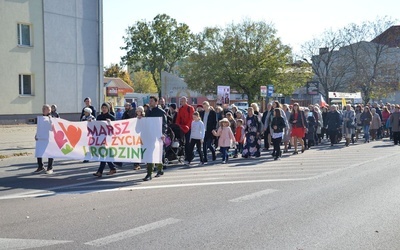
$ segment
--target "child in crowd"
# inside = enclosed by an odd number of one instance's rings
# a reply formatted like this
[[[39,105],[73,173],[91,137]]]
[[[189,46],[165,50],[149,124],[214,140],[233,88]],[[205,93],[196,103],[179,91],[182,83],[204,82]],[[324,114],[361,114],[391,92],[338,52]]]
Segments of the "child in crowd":
[[[217,131],[213,130],[213,135],[219,137],[218,142],[222,156],[222,162],[223,164],[227,163],[228,159],[228,152],[232,141],[235,141],[235,138],[231,129],[229,120],[226,118],[224,118],[220,120],[219,125],[220,125]]]
[[[42,106],[42,112],[43,116],[45,116],[49,117],[50,120],[51,118],[51,109],[50,105],[46,104]],[[45,169],[43,165],[43,161],[41,157],[39,157],[37,158],[38,168],[33,172],[36,173],[40,173],[44,171]],[[48,158],[48,163],[47,167],[46,174],[52,174],[53,172],[53,165],[54,159],[52,158]],[[38,138],[37,135],[35,135],[35,139],[37,142]],[[50,121],[50,127],[51,125],[51,119]],[[51,126],[49,129],[51,130]]]
[[[191,128],[189,149],[188,152],[192,155],[188,156],[189,162],[188,161],[189,166],[194,157],[193,153],[194,147],[196,144],[196,149],[199,155],[200,159],[200,164],[203,165],[204,163],[204,159],[202,151],[202,145],[204,140],[205,130],[204,124],[201,120],[199,112],[195,111],[193,114],[193,120],[191,124]]]
[[[145,111],[143,106],[138,106],[135,111],[135,116],[137,119],[141,119],[141,118],[145,117]],[[141,168],[140,164],[138,163],[134,163],[134,170],[140,170]]]
[[[237,119],[236,122],[235,143],[236,141],[237,146],[236,146],[233,158],[237,158],[238,157],[238,153],[242,153],[243,146],[244,144],[245,134],[245,130],[243,124],[243,120],[241,119]]]
[[[91,114],[92,112],[93,111],[89,108],[87,107],[85,108],[84,109],[84,114],[81,118],[81,121],[94,121],[97,119]]]

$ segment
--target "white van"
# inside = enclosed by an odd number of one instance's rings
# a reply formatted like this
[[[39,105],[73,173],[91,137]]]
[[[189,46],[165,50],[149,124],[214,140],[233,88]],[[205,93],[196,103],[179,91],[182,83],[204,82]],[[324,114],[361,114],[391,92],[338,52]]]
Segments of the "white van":
[[[246,110],[248,109],[248,103],[246,102],[235,102],[237,103],[233,103],[236,107]]]

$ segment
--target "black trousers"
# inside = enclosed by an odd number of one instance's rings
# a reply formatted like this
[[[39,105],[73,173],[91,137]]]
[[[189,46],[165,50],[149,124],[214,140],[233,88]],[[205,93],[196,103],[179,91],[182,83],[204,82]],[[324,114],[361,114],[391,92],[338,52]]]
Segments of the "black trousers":
[[[190,148],[190,142],[189,144],[191,131],[190,129],[185,135],[185,159],[186,161],[190,161],[190,155],[191,157]]]
[[[328,130],[328,132],[331,144],[336,144],[337,142],[337,137],[338,131],[336,130]]]
[[[52,169],[52,167],[54,160],[53,158],[48,158],[48,164],[47,168],[50,169]],[[37,158],[38,167],[42,168],[43,166],[43,160],[40,156],[39,158]]]
[[[192,161],[194,157],[193,150],[194,150],[194,146],[196,146],[196,149],[198,153],[200,158],[200,162],[203,163],[204,161],[203,154],[201,148],[202,150],[202,144],[200,139],[191,139],[189,145],[189,149],[190,155],[188,157],[188,161],[190,162]]]
[[[272,140],[274,151],[274,156],[276,157],[280,157],[281,153],[281,149],[280,145],[282,141],[282,137],[278,137],[280,138],[272,138]]]
[[[400,131],[396,132],[392,132],[393,134],[393,140],[395,145],[398,145],[400,141]]]
[[[270,133],[270,131],[269,126],[264,132],[263,137],[264,135],[264,148],[267,149],[270,147],[268,140],[268,136]]]

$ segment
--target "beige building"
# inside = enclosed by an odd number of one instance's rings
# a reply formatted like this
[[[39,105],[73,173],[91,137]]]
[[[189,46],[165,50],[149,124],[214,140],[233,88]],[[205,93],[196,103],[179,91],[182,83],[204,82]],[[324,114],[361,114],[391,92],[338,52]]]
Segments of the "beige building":
[[[0,82],[1,86],[0,97],[2,104],[0,108],[0,123],[25,123],[41,114],[41,108],[44,103],[56,104],[62,117],[73,120],[76,114],[80,112],[83,106],[83,99],[88,96],[92,98],[92,104],[98,108],[103,99],[102,54],[102,0],[42,0],[14,1],[0,0],[0,29],[3,33],[0,37]]]

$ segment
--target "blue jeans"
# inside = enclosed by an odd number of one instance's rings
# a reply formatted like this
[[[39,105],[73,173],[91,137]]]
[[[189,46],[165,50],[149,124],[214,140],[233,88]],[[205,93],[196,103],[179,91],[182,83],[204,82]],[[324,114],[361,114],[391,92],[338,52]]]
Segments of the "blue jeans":
[[[369,135],[370,137],[369,132],[370,125],[363,125],[364,137],[365,135],[365,141],[369,141]]]
[[[228,152],[230,147],[220,147],[220,149],[222,156],[222,161],[228,161]]]

